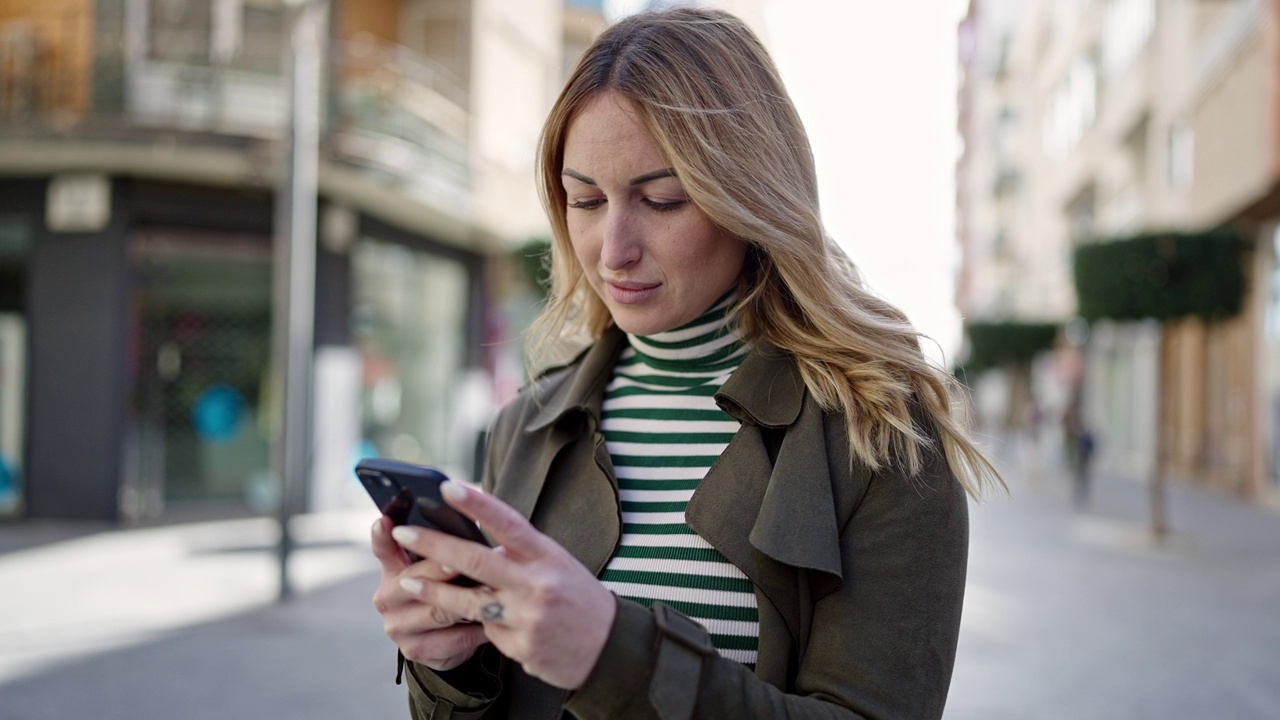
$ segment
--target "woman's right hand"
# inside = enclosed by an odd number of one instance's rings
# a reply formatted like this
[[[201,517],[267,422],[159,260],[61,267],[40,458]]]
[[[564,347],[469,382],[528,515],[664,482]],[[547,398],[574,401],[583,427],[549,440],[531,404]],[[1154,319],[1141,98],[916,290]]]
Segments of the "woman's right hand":
[[[372,549],[382,566],[381,580],[373,599],[374,606],[383,618],[385,633],[399,648],[405,658],[439,671],[451,670],[469,659],[479,647],[488,642],[482,624],[469,622],[461,617],[422,602],[401,583],[420,589],[423,579],[445,582],[457,575],[430,559],[410,564],[404,550],[391,538],[392,521],[384,515],[372,527]]]

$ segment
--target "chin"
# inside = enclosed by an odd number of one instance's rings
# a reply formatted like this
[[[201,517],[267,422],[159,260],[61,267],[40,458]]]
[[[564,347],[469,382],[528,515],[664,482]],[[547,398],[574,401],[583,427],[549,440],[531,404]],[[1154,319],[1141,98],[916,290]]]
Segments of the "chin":
[[[612,311],[614,323],[624,332],[635,335],[646,336],[662,332],[673,327],[661,322],[661,318],[656,318],[647,313],[640,313],[624,309]]]

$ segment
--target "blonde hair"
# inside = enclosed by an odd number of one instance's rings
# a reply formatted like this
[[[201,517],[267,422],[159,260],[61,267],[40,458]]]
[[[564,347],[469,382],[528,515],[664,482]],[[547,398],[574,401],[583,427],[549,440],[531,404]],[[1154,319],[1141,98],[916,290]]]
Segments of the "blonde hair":
[[[606,306],[590,288],[573,252],[566,221],[566,195],[560,179],[566,133],[572,120],[593,98],[610,91],[626,96],[674,169],[691,201],[721,228],[748,243],[748,256],[732,313],[749,341],[765,341],[793,354],[809,392],[824,409],[844,413],[852,457],[875,469],[900,461],[912,476],[922,468],[921,449],[931,445],[930,434],[912,420],[912,405],[918,403],[939,430],[946,461],[971,496],[1002,481],[952,411],[965,394],[953,377],[923,356],[919,335],[899,310],[868,291],[852,262],[826,234],[821,221],[813,156],[800,119],[764,46],[740,20],[725,12],[697,7],[629,16],[607,29],[584,53],[548,116],[540,142],[539,187],[553,230],[550,295],[545,310],[531,328],[530,357],[536,367],[566,335],[598,339],[613,323]]]

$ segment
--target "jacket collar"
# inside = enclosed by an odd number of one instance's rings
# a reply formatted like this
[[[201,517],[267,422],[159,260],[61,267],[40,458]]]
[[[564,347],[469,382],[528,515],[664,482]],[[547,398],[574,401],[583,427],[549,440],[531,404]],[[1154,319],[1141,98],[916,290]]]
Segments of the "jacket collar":
[[[546,375],[539,409],[526,426],[526,432],[538,432],[556,423],[568,414],[575,411],[586,412],[598,421],[604,391],[617,358],[627,344],[626,336],[618,327],[612,326],[565,368],[550,371]]]
[[[761,343],[750,351],[740,366],[723,385],[716,395],[717,401],[723,410],[741,422],[771,428],[780,428],[793,424],[799,416],[805,392],[805,386],[793,358],[787,353],[768,343]]]

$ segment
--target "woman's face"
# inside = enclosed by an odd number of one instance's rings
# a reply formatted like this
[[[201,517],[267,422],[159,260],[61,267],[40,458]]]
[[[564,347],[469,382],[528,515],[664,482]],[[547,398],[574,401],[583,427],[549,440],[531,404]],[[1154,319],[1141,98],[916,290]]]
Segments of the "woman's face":
[[[626,332],[645,336],[676,328],[696,318],[735,284],[745,260],[746,244],[721,230],[690,201],[670,164],[641,123],[630,100],[612,91],[593,98],[569,125],[565,141],[562,180],[567,196],[567,224],[574,251],[589,283],[608,308],[616,324]]]

